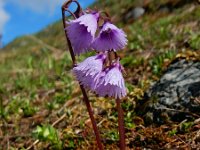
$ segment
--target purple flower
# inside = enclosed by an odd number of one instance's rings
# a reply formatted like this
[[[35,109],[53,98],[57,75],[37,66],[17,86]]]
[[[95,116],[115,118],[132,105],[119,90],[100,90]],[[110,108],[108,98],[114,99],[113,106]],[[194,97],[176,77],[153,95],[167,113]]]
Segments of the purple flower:
[[[124,48],[127,43],[127,40],[126,35],[123,30],[122,30],[118,28],[114,25],[108,22],[106,22],[101,29],[101,30],[98,36],[94,41],[92,45],[92,46],[95,50],[100,51],[114,50],[116,51]]]
[[[70,25],[66,28],[68,37],[69,38],[73,48],[75,55],[79,55],[82,53],[89,51],[90,46],[94,39],[95,33],[97,29],[97,21],[99,17],[99,13],[95,13],[91,14],[86,14],[82,16],[77,19],[73,20],[67,23]]]
[[[99,79],[95,81],[98,82],[96,88],[95,86],[95,91],[99,96],[103,96],[103,97],[108,95],[109,97],[120,98],[125,97],[126,95],[126,89],[124,81],[124,79],[121,72],[122,68],[122,66],[118,63],[120,62],[117,62],[115,63],[104,71],[98,77]]]
[[[102,53],[104,54],[97,54],[99,55],[89,57],[75,67],[74,66],[73,71],[77,79],[80,83],[80,84],[93,90],[95,86],[95,82],[94,81],[95,79],[102,70],[103,68],[103,64],[106,57],[106,54]]]

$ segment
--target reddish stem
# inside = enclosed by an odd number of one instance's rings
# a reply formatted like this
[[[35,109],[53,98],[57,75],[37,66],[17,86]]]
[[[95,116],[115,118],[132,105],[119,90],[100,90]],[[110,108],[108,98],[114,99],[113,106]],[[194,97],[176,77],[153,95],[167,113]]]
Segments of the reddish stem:
[[[124,116],[123,109],[121,107],[121,100],[120,99],[116,99],[117,106],[118,116],[118,127],[120,139],[120,150],[125,150],[125,146],[126,148],[125,143],[125,135],[124,122],[124,118],[123,114]]]
[[[65,34],[67,41],[71,57],[73,62],[73,66],[76,66],[76,57],[75,57],[73,49],[70,41],[67,35],[67,33],[65,29],[66,29],[66,20],[65,11],[67,11],[71,13],[72,12],[68,11],[68,6],[69,6],[71,2],[73,2],[77,3],[78,7],[77,11],[76,12],[73,16],[75,17],[79,16],[77,15],[82,13],[80,11],[82,10],[79,4],[76,0],[69,0],[68,2],[64,3],[64,5],[62,7],[62,17],[63,23]],[[98,147],[101,150],[103,150],[103,146],[101,142],[100,134],[98,130],[96,122],[94,118],[94,116],[91,105],[90,105],[88,97],[86,92],[83,86],[81,84],[80,87],[83,95],[83,99],[85,103],[91,120],[93,128],[95,134]]]
[[[70,54],[72,59],[73,65],[76,65],[76,60],[73,50],[71,43],[67,35],[66,28],[65,12],[66,11],[64,7],[62,7],[62,18],[64,29],[65,34],[67,41],[69,49]]]
[[[103,150],[103,145],[102,147],[100,135],[98,130],[96,122],[94,118],[93,111],[89,102],[89,100],[85,90],[83,86],[81,84],[80,87],[82,91],[82,93],[84,97],[83,99],[85,103],[90,117],[94,131],[95,134],[98,147],[100,150]]]

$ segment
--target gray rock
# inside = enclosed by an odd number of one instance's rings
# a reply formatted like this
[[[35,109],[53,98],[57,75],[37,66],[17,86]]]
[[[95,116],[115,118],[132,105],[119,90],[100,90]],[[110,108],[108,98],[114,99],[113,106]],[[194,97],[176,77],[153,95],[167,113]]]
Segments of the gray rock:
[[[140,111],[139,113],[144,116],[144,118],[148,115],[152,114],[152,119],[153,120],[149,121],[149,116],[147,123],[152,122],[156,123],[160,123],[160,124],[173,121],[177,121],[179,122],[185,119],[192,119],[200,117],[200,99],[196,100],[194,99],[200,97],[200,62],[187,61],[183,59],[176,62],[172,63],[158,82],[153,85],[146,93],[143,101],[140,102],[138,108]]]
[[[145,13],[145,9],[141,7],[135,7],[134,9],[128,12],[125,16],[125,20],[127,20],[134,19],[134,20],[140,17]]]

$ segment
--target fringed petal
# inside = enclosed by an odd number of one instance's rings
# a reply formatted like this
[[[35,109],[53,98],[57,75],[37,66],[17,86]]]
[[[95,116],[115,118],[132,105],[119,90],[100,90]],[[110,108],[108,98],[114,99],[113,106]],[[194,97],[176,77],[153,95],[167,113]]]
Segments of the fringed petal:
[[[73,68],[73,71],[77,79],[83,86],[92,89],[90,90],[94,90],[96,83],[95,81],[97,81],[97,77],[101,72],[103,68],[103,63],[106,57],[106,55],[104,54],[99,54],[95,56],[92,56],[86,59],[77,66]]]
[[[122,75],[120,68],[120,64],[118,63],[114,64],[110,69],[109,71],[108,69],[103,72],[99,76],[98,80],[96,80],[95,92],[100,96],[107,96],[117,98],[121,98],[126,96],[126,89],[123,76]]]
[[[71,21],[67,23],[68,25],[68,27],[66,29],[69,40],[70,39],[75,55],[79,55],[82,53],[84,53],[90,50],[91,45],[94,39],[95,33],[97,29],[97,21],[99,16],[98,13],[94,13],[96,14],[86,14],[82,16],[77,19]]]
[[[103,26],[98,36],[94,41],[92,45],[93,48],[98,51],[103,51],[112,50],[112,49],[116,51],[122,49],[126,46],[127,42],[127,37],[123,30],[122,30],[118,28],[114,25],[108,22],[106,22]]]

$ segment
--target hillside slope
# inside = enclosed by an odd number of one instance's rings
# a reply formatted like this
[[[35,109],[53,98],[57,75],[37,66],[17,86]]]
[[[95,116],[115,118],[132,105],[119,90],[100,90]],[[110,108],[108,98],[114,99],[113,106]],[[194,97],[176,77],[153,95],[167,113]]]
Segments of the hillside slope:
[[[0,149],[15,149],[26,148],[31,146],[37,149],[60,149],[64,148],[73,149],[91,149],[96,147],[90,121],[77,83],[71,73],[71,60],[68,52],[66,52],[67,47],[61,21],[59,21],[40,32],[33,35],[29,35],[18,38],[6,46],[0,53],[0,118]],[[124,29],[128,36],[129,43],[126,49],[119,54],[123,58],[121,62],[125,66],[127,73],[125,78],[128,91],[128,97],[123,100],[123,108],[125,112],[125,120],[127,141],[127,146],[131,148],[136,147],[139,149],[146,148],[156,149],[161,147],[166,148],[174,148],[178,142],[181,148],[189,147],[187,143],[191,141],[191,137],[197,135],[197,130],[194,130],[193,126],[186,124],[187,129],[179,133],[177,129],[180,127],[180,124],[172,124],[159,127],[155,126],[150,126],[146,127],[142,118],[136,115],[134,109],[137,101],[142,100],[144,92],[154,80],[158,80],[169,63],[175,58],[176,54],[180,53],[186,57],[190,54],[200,58],[200,6],[194,1],[184,1],[184,4],[179,0],[174,1],[168,0],[164,1],[143,1],[145,2],[128,0],[124,1],[120,0],[117,4],[115,0],[104,1],[100,0],[93,5],[100,9],[105,8],[111,15],[118,25]],[[95,112],[95,116],[107,149],[117,149],[118,145],[117,122],[117,116],[115,108],[115,101],[110,99],[96,97],[90,92],[90,99]],[[136,19],[127,16],[136,6],[145,7],[145,14]],[[34,144],[34,140],[39,140],[40,143]],[[80,61],[86,56],[81,56]],[[194,147],[199,145],[194,143]]]

